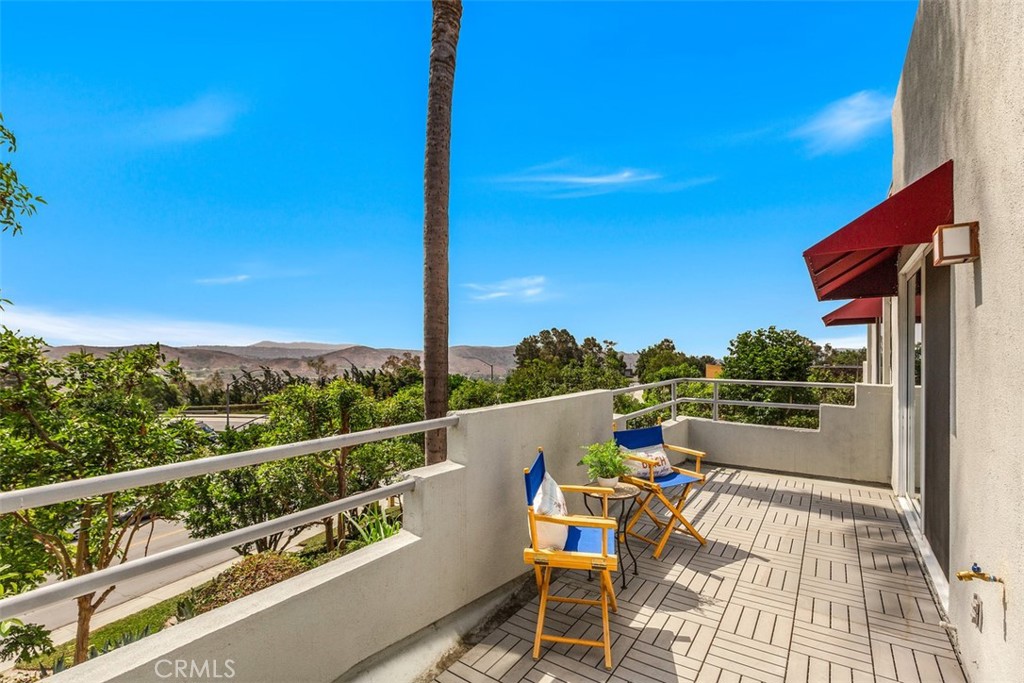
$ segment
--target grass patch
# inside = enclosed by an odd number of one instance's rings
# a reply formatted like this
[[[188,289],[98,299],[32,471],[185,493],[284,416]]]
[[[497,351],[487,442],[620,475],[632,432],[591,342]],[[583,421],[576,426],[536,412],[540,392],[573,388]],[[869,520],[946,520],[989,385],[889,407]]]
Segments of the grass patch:
[[[301,541],[298,545],[302,547],[302,553],[308,553],[317,552],[323,549],[326,544],[326,532],[321,532],[305,540]]]
[[[151,606],[141,611],[118,620],[97,629],[91,633],[89,643],[101,650],[108,642],[121,639],[125,634],[142,632],[148,625],[150,634],[161,630],[169,618],[176,614],[177,601],[188,594],[183,593]],[[70,665],[74,655],[74,639],[56,647],[55,654],[45,655],[16,663],[18,668],[38,670],[40,663],[50,670],[54,661],[64,657]]]

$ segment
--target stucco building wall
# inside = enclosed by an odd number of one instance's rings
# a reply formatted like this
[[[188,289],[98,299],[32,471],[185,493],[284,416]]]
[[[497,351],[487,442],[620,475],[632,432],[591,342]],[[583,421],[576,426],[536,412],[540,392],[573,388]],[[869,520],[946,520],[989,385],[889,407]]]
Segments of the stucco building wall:
[[[950,617],[956,628],[966,671],[975,682],[1024,680],[1024,603],[1018,597],[1024,584],[1024,345],[1024,97],[1024,3],[1018,1],[926,0],[920,4],[893,111],[894,148],[893,184],[896,191],[949,159],[954,159],[955,221],[980,221],[981,261],[952,267],[950,288],[952,317],[949,343],[950,539]],[[1006,579],[1009,599],[1004,605],[998,584],[959,583],[952,575],[975,562]],[[971,602],[976,593],[983,602],[983,631],[971,623]]]

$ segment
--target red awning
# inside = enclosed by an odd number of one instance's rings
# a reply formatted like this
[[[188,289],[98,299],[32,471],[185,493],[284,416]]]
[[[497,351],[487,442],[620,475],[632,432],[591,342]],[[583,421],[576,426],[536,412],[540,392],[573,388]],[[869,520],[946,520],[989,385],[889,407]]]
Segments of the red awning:
[[[830,326],[872,324],[881,320],[883,301],[882,297],[873,297],[854,300],[825,315],[822,319],[825,326]]]
[[[804,257],[819,301],[896,295],[898,284],[897,260],[902,246],[930,242],[936,226],[953,222],[953,164],[950,160],[893,195],[844,227],[838,230],[804,252]]]
[[[822,319],[825,326],[873,324],[882,321],[882,312],[884,299],[879,297],[856,299],[844,305],[825,315]],[[919,293],[915,298],[915,304],[916,322],[921,322],[921,313],[920,309],[921,299]]]

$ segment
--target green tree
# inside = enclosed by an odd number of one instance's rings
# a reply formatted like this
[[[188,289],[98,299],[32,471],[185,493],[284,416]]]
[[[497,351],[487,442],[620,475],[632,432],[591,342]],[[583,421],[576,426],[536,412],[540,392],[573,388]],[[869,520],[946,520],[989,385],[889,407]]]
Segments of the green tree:
[[[375,375],[374,390],[374,395],[379,399],[391,397],[403,389],[413,386],[423,386],[424,376],[421,368],[420,357],[406,352],[400,357],[393,355],[389,356],[382,365],[379,373]]]
[[[722,378],[803,382],[808,381],[811,369],[819,355],[820,349],[813,341],[793,330],[780,330],[773,326],[769,328],[743,332],[730,342],[728,355],[723,360]],[[722,385],[720,396],[724,399],[793,403],[813,403],[815,399],[813,392],[807,388]],[[739,408],[722,412],[736,420],[766,424],[784,424],[788,422],[801,421],[804,416],[773,408]]]
[[[38,204],[47,204],[41,196],[35,195],[21,181],[17,172],[10,161],[6,159],[0,162],[0,233],[10,230],[13,236],[23,231],[22,217],[29,217],[36,213]],[[18,148],[15,136],[4,124],[3,114],[0,112],[0,148],[6,148],[5,157],[14,154]],[[0,297],[0,310],[3,310],[3,304],[11,302]]]
[[[427,99],[426,144],[424,167],[424,361],[425,419],[442,418],[448,411],[448,357],[449,307],[448,272],[450,153],[452,110],[456,57],[462,14],[462,0],[433,0],[433,11]],[[426,436],[426,462],[430,464],[445,461],[447,450],[446,429],[430,431]]]
[[[709,355],[697,356],[692,356],[678,350],[674,342],[667,338],[640,351],[636,363],[636,370],[638,378],[641,383],[647,383],[658,381],[654,376],[663,368],[685,366],[687,372],[693,372],[696,374],[674,375],[666,378],[673,378],[678,376],[693,377],[704,377],[707,364],[717,364],[717,359]]]
[[[539,334],[526,337],[516,347],[514,354],[518,367],[523,367],[531,361],[537,360],[558,366],[562,366],[572,362],[582,363],[584,356],[584,352],[573,335],[566,329],[551,328],[550,330],[543,330]],[[593,353],[593,346],[589,348]]]
[[[269,409],[264,445],[275,445],[315,439],[367,429],[374,425],[374,401],[365,388],[344,379],[338,379],[322,388],[306,385],[292,385],[266,399]],[[352,451],[351,447],[345,447],[297,460],[292,467],[309,463],[309,484],[327,501],[346,497],[348,493],[348,459]],[[324,519],[327,550],[333,550],[337,544],[332,516]]]
[[[155,385],[165,382],[168,369],[157,345],[116,351],[102,359],[80,352],[58,360],[48,357],[43,339],[20,336],[4,327],[0,335],[0,487],[7,491],[78,480],[106,474],[181,461],[204,454],[207,442],[195,423],[158,412],[149,397]],[[0,537],[4,537],[4,558],[38,555],[41,547],[46,556],[45,568],[60,580],[85,575],[124,561],[138,530],[156,518],[174,518],[178,512],[173,486],[160,485],[0,515]],[[75,664],[86,660],[91,617],[113,589],[113,585],[97,595],[93,592],[78,598]]]
[[[307,474],[320,470],[333,471],[323,467],[321,461],[309,462],[310,459],[297,458],[286,461],[274,462],[187,479],[179,484],[185,525],[193,538],[205,538],[215,536],[296,512],[327,501],[327,494]],[[267,536],[234,548],[240,555],[285,549],[302,528],[296,528]],[[229,439],[229,444],[222,447],[224,454],[259,447],[259,435],[264,426],[256,424],[234,433],[248,435],[253,441]]]
[[[501,402],[501,389],[499,384],[487,380],[477,379],[466,379],[451,393],[450,406],[451,410],[463,410],[487,406],[495,405]]]
[[[41,196],[35,195],[21,181],[10,160],[4,160],[0,165],[0,227],[0,232],[11,231],[14,236],[23,231],[22,218],[36,214],[38,204],[47,204]],[[6,127],[2,113],[0,113],[0,148],[6,148],[6,155],[13,155],[17,150],[16,136]]]
[[[501,390],[503,402],[511,402],[524,401],[558,394],[562,385],[561,368],[536,358],[526,361],[521,365],[510,371],[506,377]]]

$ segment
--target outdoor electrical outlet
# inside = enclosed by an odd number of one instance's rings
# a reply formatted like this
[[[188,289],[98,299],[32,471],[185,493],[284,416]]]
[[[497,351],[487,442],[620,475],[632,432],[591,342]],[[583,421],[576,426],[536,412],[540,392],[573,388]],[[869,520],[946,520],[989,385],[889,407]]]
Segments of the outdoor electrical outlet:
[[[971,622],[976,625],[976,626],[980,632],[983,628],[983,607],[982,602],[978,594],[974,594],[972,602],[972,611]]]

